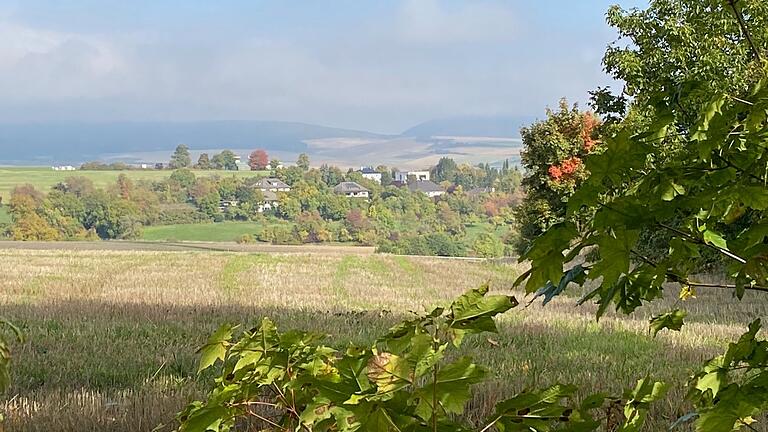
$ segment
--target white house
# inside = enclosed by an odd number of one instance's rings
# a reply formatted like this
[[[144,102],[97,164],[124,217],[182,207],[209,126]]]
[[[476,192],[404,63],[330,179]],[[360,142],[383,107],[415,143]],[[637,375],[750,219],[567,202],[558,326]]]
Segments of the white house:
[[[394,177],[394,181],[397,182],[404,183],[402,184],[408,183],[409,178],[411,178],[418,182],[419,181],[430,181],[430,171],[396,171]]]
[[[75,171],[76,169],[75,167],[70,165],[65,165],[67,166],[54,166],[53,165],[52,170],[57,171]]]
[[[346,196],[352,198],[368,198],[370,191],[364,187],[355,182],[342,182],[333,188],[334,193]]]
[[[382,180],[382,174],[370,167],[363,167],[357,172],[360,172],[363,178],[374,181],[381,184]]]

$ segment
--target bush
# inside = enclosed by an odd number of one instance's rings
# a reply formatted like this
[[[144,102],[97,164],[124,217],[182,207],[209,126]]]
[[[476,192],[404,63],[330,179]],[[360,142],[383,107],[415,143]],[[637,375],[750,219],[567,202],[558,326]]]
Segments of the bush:
[[[236,241],[238,244],[250,244],[255,242],[255,239],[253,235],[249,234],[244,234],[239,237]]]

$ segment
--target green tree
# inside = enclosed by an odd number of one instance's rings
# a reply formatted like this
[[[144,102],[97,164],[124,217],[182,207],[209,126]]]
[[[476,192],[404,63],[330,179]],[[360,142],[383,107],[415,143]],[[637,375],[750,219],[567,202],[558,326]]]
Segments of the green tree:
[[[190,170],[185,168],[176,170],[170,175],[170,180],[178,183],[181,187],[185,189],[189,189],[195,184],[196,180],[195,174]]]
[[[237,170],[237,167],[235,155],[231,150],[225,150],[220,153],[213,156],[211,163],[214,169],[225,170]]]
[[[192,163],[191,158],[188,147],[184,144],[180,144],[176,149],[171,158],[169,165],[170,168],[175,169],[191,167]]]
[[[458,166],[455,161],[451,158],[447,157],[441,157],[436,166],[432,170],[432,177],[435,182],[443,182],[441,181],[455,182],[455,178],[459,170]]]
[[[298,157],[296,165],[298,167],[304,171],[308,171],[310,167],[310,161],[309,156],[305,153],[301,153]]]
[[[496,235],[489,233],[482,233],[475,241],[472,246],[472,248],[478,256],[488,258],[494,258],[504,256],[505,247],[502,241]]]
[[[203,153],[199,156],[197,164],[195,166],[196,169],[203,170],[208,170],[212,167],[210,159],[208,154],[207,153]]]

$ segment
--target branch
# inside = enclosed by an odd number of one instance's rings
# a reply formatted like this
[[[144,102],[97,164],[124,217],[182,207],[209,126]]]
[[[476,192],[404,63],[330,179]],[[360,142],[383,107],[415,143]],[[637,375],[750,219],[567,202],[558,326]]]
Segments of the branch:
[[[721,254],[726,256],[738,262],[743,265],[747,263],[747,260],[741,257],[726,249],[721,248],[706,242],[700,238],[696,237],[691,234],[657,221],[657,226],[661,227],[676,233],[684,237],[690,241],[710,248],[716,251]]]
[[[737,0],[729,0],[727,1],[733,12],[736,17],[740,27],[750,46],[754,56],[757,60],[762,61],[761,55],[754,42],[741,12],[736,6]]]

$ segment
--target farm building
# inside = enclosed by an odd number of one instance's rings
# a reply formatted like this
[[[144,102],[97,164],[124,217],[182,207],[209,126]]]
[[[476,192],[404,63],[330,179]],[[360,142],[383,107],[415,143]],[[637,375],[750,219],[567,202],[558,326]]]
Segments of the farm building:
[[[369,190],[355,182],[342,182],[333,188],[334,193],[346,196],[352,198],[369,198]]]

